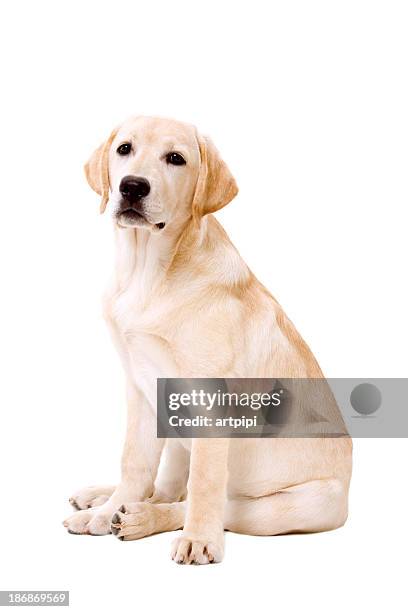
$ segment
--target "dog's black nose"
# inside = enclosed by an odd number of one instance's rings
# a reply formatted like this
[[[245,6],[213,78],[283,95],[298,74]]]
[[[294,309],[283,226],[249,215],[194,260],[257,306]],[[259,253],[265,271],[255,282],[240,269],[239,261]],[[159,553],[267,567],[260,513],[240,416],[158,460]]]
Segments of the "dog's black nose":
[[[148,195],[150,191],[150,185],[147,179],[142,177],[132,176],[125,176],[121,181],[119,189],[121,194],[126,201],[132,204],[137,202]]]

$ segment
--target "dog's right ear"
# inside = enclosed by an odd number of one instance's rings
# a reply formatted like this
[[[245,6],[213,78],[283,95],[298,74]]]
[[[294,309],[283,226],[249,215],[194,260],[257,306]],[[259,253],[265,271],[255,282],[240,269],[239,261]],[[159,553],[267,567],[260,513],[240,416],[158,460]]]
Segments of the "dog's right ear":
[[[106,141],[96,149],[84,167],[86,178],[90,186],[97,194],[101,196],[100,212],[104,213],[109,197],[110,184],[109,177],[109,153],[111,145],[118,131],[115,129]]]

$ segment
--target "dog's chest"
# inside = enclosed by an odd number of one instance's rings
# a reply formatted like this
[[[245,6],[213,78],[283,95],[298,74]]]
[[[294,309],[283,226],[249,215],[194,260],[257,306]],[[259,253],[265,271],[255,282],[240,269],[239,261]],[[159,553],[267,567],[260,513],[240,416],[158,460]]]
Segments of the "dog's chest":
[[[149,309],[147,305],[149,296],[144,289],[138,278],[135,278],[125,286],[117,288],[108,292],[106,302],[106,311],[108,316],[122,334],[126,335],[134,331],[143,329],[143,319],[146,318],[146,313]]]
[[[177,377],[212,376],[216,372],[221,374],[229,370],[232,357],[232,340],[229,336],[237,326],[235,322],[236,312],[230,309],[227,322],[224,311],[225,303],[221,300],[208,302],[201,280],[198,276],[181,281],[177,278],[165,279],[161,275],[160,267],[140,266],[131,265],[128,269],[120,267],[105,297],[104,304],[105,317],[113,334],[116,346],[120,350],[124,367],[130,372],[130,361],[139,368],[139,376],[151,379],[155,383],[156,377]]]
[[[151,294],[147,293],[145,287],[141,286],[138,278],[119,290],[114,288],[107,292],[104,301],[104,309],[105,317],[122,360],[123,365],[127,373],[133,380],[138,387],[143,383],[145,395],[152,396],[155,392],[156,378],[166,376],[177,376],[177,371],[170,344],[162,336],[163,321],[168,319],[167,310],[164,300],[155,302]]]

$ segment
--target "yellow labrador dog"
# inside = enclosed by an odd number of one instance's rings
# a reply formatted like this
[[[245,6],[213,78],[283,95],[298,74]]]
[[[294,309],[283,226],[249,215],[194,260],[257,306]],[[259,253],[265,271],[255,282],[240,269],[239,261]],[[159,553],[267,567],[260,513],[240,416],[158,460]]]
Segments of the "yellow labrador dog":
[[[351,442],[350,438],[174,439],[165,441],[156,437],[156,378],[161,377],[243,377],[318,378],[323,376],[314,357],[276,301],[250,271],[213,214],[230,202],[238,192],[235,180],[211,141],[200,135],[193,126],[172,120],[139,116],[123,123],[92,155],[85,169],[90,187],[101,196],[101,212],[108,206],[112,214],[116,244],[116,272],[104,302],[105,316],[127,377],[128,425],[122,460],[121,481],[116,487],[91,487],[74,494],[70,500],[77,511],[63,523],[71,533],[101,535],[113,532],[121,540],[133,540],[159,532],[182,529],[172,548],[172,558],[180,564],[221,562],[224,549],[224,529],[246,534],[264,535],[331,530],[345,524],[351,468]]]

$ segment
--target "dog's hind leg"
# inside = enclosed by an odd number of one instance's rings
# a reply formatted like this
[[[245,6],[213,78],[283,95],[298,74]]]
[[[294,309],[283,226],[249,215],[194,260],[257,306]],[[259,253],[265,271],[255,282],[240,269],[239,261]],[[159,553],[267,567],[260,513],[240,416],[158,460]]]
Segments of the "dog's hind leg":
[[[113,486],[91,486],[80,489],[69,498],[70,504],[77,510],[81,510],[99,506],[105,503],[113,493],[116,488]]]
[[[344,486],[340,480],[334,478],[311,481],[289,487],[270,495],[259,498],[246,498],[235,500],[229,500],[226,511],[225,524],[225,529],[235,532],[251,535],[274,535],[292,533],[301,533],[326,531],[338,528],[343,525],[347,517],[348,487]]]
[[[120,509],[113,515],[112,520],[111,529],[112,533],[122,540],[133,540],[142,538],[157,533],[177,530],[182,528],[184,524],[186,506],[186,502],[162,503],[137,502],[122,505]]]
[[[165,445],[161,458],[159,470],[155,483],[154,494],[148,501],[155,503],[174,502],[183,500],[186,496],[187,484],[189,470],[190,454],[177,439],[167,439]]]
[[[244,534],[265,536],[292,533],[301,533],[325,531],[335,529],[343,525],[347,517],[347,488],[337,479],[323,479],[292,486],[270,495],[258,498],[229,499],[226,505],[224,524],[226,530]],[[122,505],[112,518],[112,533],[122,540],[134,540],[156,533],[181,529],[184,525],[186,509],[186,502],[150,504],[149,501]]]

